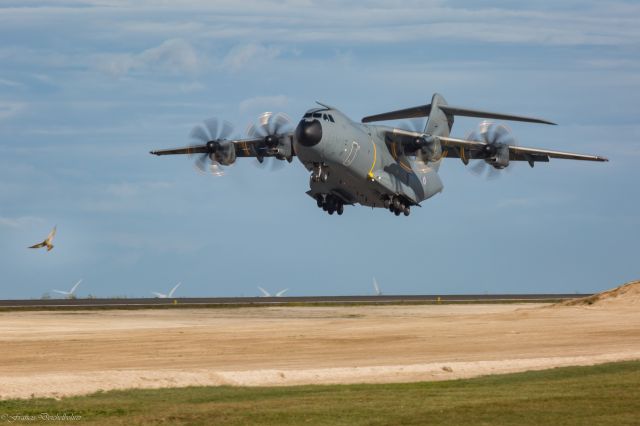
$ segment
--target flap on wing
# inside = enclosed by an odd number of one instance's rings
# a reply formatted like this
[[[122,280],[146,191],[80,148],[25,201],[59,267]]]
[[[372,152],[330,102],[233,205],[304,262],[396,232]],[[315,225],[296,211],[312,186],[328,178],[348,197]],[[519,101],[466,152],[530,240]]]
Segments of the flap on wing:
[[[166,155],[179,155],[202,154],[211,152],[210,148],[205,144],[191,146],[178,148],[150,151],[150,154],[161,156]],[[244,157],[256,156],[255,148],[253,150],[253,145],[264,141],[264,138],[252,138],[250,139],[245,139],[231,140],[226,142],[231,142],[234,144],[237,156]]]
[[[515,161],[542,162],[547,162],[551,158],[567,159],[589,161],[605,162],[609,160],[603,156],[590,155],[566,152],[517,146],[509,146],[510,160]],[[467,158],[471,159],[482,158],[481,154],[482,150],[487,144],[483,142],[445,137],[438,137],[444,150],[449,147],[454,148],[458,148],[458,154],[460,154],[459,149],[463,149],[462,155],[468,154]],[[461,157],[455,152],[449,151],[449,157]]]
[[[606,157],[565,152],[541,149],[516,146],[510,146],[510,152],[523,157],[532,156],[546,156],[552,158],[579,160],[603,162],[609,161]]]

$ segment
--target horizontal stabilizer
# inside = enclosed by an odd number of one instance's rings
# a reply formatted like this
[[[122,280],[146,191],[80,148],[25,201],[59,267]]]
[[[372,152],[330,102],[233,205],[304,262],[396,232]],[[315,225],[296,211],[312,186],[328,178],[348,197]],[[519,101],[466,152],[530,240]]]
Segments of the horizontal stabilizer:
[[[438,108],[448,115],[487,118],[514,121],[555,125],[555,123],[538,118],[509,114],[498,113],[486,111],[464,108],[447,105],[439,105]],[[430,115],[431,109],[431,104],[424,105],[364,117],[362,120],[363,123],[392,120],[425,117]]]
[[[447,105],[443,105],[439,107],[447,114],[461,116],[498,119],[503,120],[527,122],[534,123],[554,125],[557,124],[552,122],[538,118],[522,116],[518,115],[506,114],[463,108]]]
[[[361,121],[364,123],[382,121],[401,119],[424,117],[429,116],[431,109],[431,104],[424,105],[415,107],[378,114],[364,117]]]

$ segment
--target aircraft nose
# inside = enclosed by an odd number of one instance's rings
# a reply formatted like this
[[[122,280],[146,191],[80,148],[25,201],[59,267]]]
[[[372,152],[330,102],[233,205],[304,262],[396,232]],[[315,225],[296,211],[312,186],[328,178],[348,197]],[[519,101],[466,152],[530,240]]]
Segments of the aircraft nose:
[[[313,146],[319,143],[322,138],[322,127],[319,121],[315,119],[311,121],[304,120],[301,120],[296,129],[296,138],[299,143],[304,146],[309,147]]]

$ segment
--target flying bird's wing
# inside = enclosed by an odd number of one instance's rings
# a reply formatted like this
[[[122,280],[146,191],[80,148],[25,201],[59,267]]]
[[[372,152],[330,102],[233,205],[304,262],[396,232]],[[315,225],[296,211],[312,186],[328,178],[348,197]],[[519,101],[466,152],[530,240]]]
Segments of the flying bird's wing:
[[[277,293],[276,292],[276,297],[282,297],[288,290],[288,288],[282,290]]]
[[[180,281],[177,285],[172,288],[168,294],[168,296],[169,298],[173,296],[173,294],[177,288],[181,285],[181,283]]]
[[[159,298],[165,298],[166,296],[165,294],[156,292],[150,292],[154,295]]]
[[[44,242],[42,242],[29,247],[28,248],[36,249],[37,248],[41,248],[46,246],[46,241]]]
[[[46,241],[50,243],[52,242],[56,234],[57,226],[54,226],[54,227],[50,233],[48,235]]]
[[[261,287],[259,285],[257,288],[262,292],[264,297],[271,297],[271,294]]]
[[[51,291],[53,291],[53,292],[64,295],[69,295],[70,293],[66,291],[56,290],[55,289]]]

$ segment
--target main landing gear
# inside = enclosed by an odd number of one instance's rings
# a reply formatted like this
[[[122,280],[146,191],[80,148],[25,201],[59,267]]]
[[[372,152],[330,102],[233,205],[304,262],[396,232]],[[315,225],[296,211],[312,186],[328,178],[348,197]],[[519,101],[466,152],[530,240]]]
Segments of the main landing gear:
[[[317,163],[313,165],[313,169],[311,175],[311,181],[314,182],[324,182],[328,181],[329,171],[327,166],[322,164]]]
[[[410,205],[400,198],[396,196],[392,196],[384,200],[384,207],[390,209],[388,210],[398,216],[402,213],[406,216],[409,216],[410,212]]]
[[[331,215],[335,212],[339,215],[342,215],[344,211],[344,206],[343,201],[333,195],[329,194],[324,195],[320,194],[316,194],[316,199],[318,207],[322,209]]]

